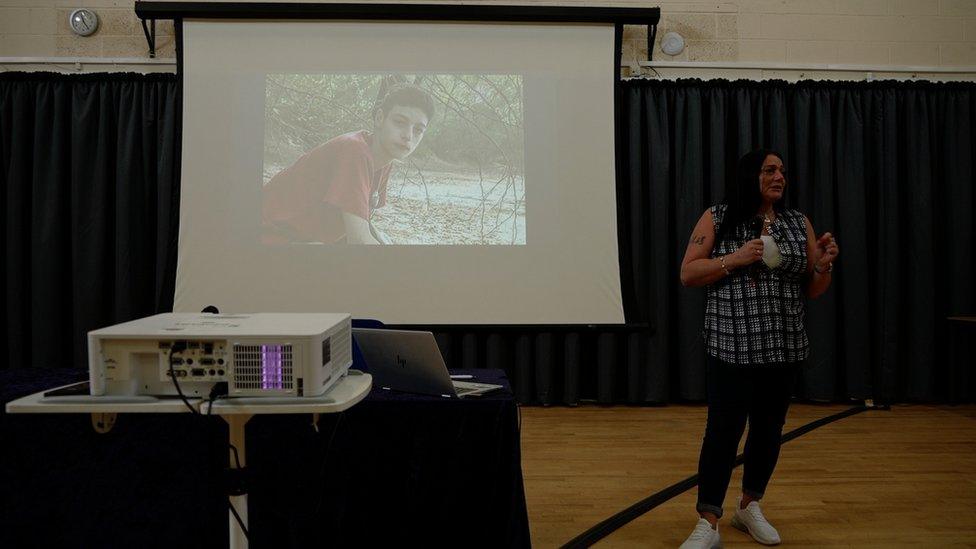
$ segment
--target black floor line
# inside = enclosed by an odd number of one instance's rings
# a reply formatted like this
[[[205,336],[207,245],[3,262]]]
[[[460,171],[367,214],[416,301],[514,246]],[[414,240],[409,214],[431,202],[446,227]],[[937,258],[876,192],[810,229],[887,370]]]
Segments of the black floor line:
[[[572,549],[589,547],[636,518],[686,491],[694,487],[699,483],[697,474],[670,486],[642,500],[588,529],[562,546],[563,549]],[[883,407],[861,405],[811,422],[787,433],[782,436],[781,442],[786,443],[815,429],[847,417],[872,409],[888,409]],[[744,454],[739,454],[736,458],[734,468],[744,463]]]

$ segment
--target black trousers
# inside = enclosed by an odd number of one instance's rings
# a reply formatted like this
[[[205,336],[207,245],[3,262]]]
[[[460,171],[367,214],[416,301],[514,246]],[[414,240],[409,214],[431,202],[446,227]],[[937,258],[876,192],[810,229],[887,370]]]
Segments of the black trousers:
[[[729,364],[709,356],[707,360],[707,388],[708,410],[707,424],[699,461],[699,490],[697,510],[722,516],[722,506],[731,476],[738,446],[748,419],[749,427],[744,453],[743,493],[758,500],[763,496],[779,456],[781,436],[799,364],[793,363],[754,366]]]

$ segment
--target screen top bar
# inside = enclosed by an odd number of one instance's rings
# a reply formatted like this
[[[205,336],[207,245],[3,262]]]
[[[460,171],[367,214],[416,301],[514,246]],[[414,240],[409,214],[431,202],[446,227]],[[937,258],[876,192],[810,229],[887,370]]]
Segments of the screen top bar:
[[[660,18],[660,8],[634,8],[566,6],[482,5],[407,4],[301,3],[249,2],[171,2],[135,1],[135,12],[142,20],[175,19],[309,19],[332,20],[395,20],[508,22],[601,23],[643,25],[656,25]]]

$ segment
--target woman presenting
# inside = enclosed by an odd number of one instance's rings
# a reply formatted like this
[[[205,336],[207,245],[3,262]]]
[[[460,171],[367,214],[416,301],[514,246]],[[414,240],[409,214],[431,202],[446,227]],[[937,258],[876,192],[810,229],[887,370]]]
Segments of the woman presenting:
[[[730,524],[748,533],[759,543],[773,545],[781,542],[777,530],[765,519],[759,504],[778,459],[781,435],[798,367],[808,356],[809,344],[803,324],[806,298],[815,298],[827,290],[839,248],[830,232],[816,238],[811,222],[799,211],[781,207],[786,185],[786,171],[779,153],[759,149],[740,158],[735,179],[727,183],[725,201],[705,210],[693,231],[681,267],[680,280],[685,287],[706,287],[706,308],[703,334],[707,357],[707,422],[699,463],[699,491],[696,509],[701,517],[682,549],[720,547],[718,525],[738,446],[748,419],[749,431],[746,439],[742,494]]]

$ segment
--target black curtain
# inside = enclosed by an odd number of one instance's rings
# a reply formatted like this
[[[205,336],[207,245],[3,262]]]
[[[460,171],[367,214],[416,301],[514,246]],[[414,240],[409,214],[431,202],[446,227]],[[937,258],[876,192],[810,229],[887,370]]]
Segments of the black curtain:
[[[178,221],[178,97],[175,75],[4,73],[0,75],[0,203],[3,213],[0,241],[5,262],[0,300],[3,313],[3,367],[87,368],[87,331],[172,308]]]
[[[832,289],[809,307],[807,323],[814,349],[797,394],[826,401],[870,397],[890,401],[974,399],[973,375],[949,362],[946,315],[976,313],[973,288],[974,85],[917,83],[631,81],[620,84],[625,127],[617,135],[624,168],[618,175],[618,233],[629,326],[433,327],[450,368],[505,368],[521,402],[540,404],[613,403],[650,404],[704,398],[703,353],[700,337],[703,290],[680,288],[677,269],[692,227],[704,208],[720,199],[725,178],[741,153],[759,146],[779,148],[790,171],[787,201],[809,215],[817,231],[836,232],[842,251]],[[3,294],[5,367],[87,367],[87,330],[172,309],[178,227],[179,98],[175,75],[71,75],[0,73],[0,175],[3,187]]]
[[[948,315],[976,313],[973,228],[976,84],[964,83],[726,81],[722,80],[632,81],[624,83],[630,127],[623,143],[629,157],[625,194],[617,198],[628,202],[629,242],[621,241],[622,253],[632,253],[640,312],[656,326],[647,367],[661,384],[654,396],[660,400],[704,398],[704,356],[701,338],[704,290],[679,286],[679,266],[693,226],[707,207],[723,198],[724,184],[742,153],[762,146],[780,151],[789,172],[786,203],[808,214],[817,233],[834,232],[841,249],[831,290],[808,306],[806,322],[813,349],[796,394],[817,401],[872,398],[887,402],[973,400],[976,391],[965,364],[950,361]]]

